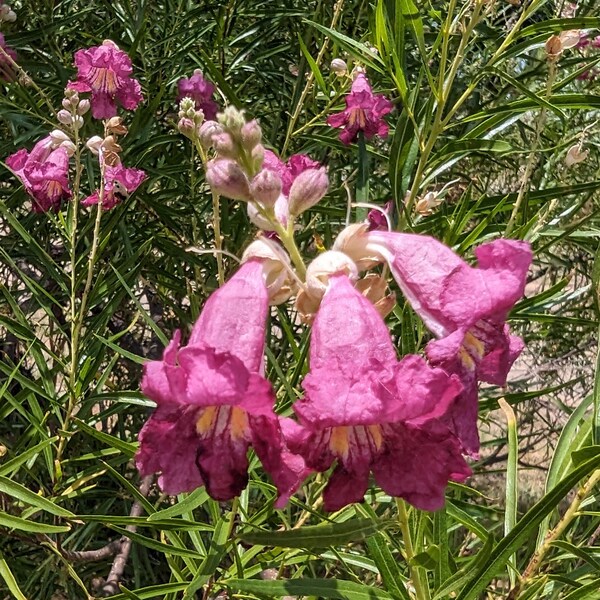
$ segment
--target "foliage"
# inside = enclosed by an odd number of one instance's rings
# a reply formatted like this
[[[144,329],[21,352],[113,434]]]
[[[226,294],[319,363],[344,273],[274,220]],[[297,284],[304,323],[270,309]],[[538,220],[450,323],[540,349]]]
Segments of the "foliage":
[[[133,541],[120,588],[112,598],[207,598],[225,594],[338,598],[600,598],[598,483],[600,476],[600,379],[593,365],[598,329],[598,269],[592,270],[599,234],[598,81],[582,78],[600,59],[591,47],[565,49],[559,60],[548,60],[545,43],[554,32],[585,29],[592,38],[600,27],[593,1],[580,3],[576,16],[562,17],[564,6],[543,0],[518,2],[377,0],[300,1],[110,0],[23,0],[13,4],[19,20],[3,30],[24,71],[16,82],[0,85],[0,158],[31,145],[53,129],[76,50],[112,39],[130,55],[146,100],[126,121],[130,133],[123,139],[123,162],[149,174],[142,188],[105,215],[69,204],[61,213],[30,214],[21,184],[2,166],[0,185],[0,572],[3,597],[45,599],[101,597],[115,554],[123,549],[122,537]],[[328,164],[332,186],[325,200],[304,214],[299,244],[307,257],[328,246],[347,220],[348,197],[366,193],[354,148],[343,146],[325,118],[341,109],[350,79],[336,76],[327,66],[337,56],[364,66],[376,90],[394,99],[389,139],[369,142],[368,201],[381,205],[393,198],[398,225],[439,238],[470,259],[474,245],[502,235],[530,241],[535,252],[529,291],[511,314],[511,323],[528,342],[527,360],[507,389],[485,388],[479,416],[490,428],[473,486],[451,485],[445,509],[432,514],[413,510],[372,488],[365,502],[328,515],[319,508],[323,479],[313,478],[285,510],[273,510],[274,489],[252,460],[250,483],[238,501],[224,505],[211,500],[203,489],[171,499],[140,480],[132,461],[139,431],[153,404],[138,391],[142,362],[159,356],[175,328],[189,328],[218,279],[214,245],[212,198],[188,140],[177,133],[176,81],[199,67],[217,85],[220,105],[231,104],[260,119],[267,143],[283,155],[302,151]],[[290,308],[272,311],[266,370],[277,391],[278,412],[288,415],[305,373],[309,334]],[[243,209],[225,200],[220,205],[225,269],[229,274],[255,233]],[[417,316],[401,302],[388,319],[401,354],[419,351],[429,338]],[[543,490],[530,491],[513,464],[516,454],[541,464],[548,476]],[[82,153],[81,188],[92,192],[100,175],[90,154]],[[579,143],[591,152],[583,163],[565,166],[566,151]],[[501,468],[501,485],[489,486],[492,469],[507,451],[510,469]],[[415,211],[428,192],[441,201],[428,215]],[[99,133],[88,118],[80,139]],[[498,409],[500,397],[509,422],[508,435]]]

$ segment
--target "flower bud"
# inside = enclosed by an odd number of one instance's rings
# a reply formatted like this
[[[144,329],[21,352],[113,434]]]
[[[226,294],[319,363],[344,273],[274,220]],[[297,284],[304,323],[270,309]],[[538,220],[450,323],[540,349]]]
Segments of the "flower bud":
[[[56,130],[51,131],[49,135],[52,140],[54,147],[59,147],[63,142],[70,141],[70,137],[66,133],[59,129],[54,129]]]
[[[581,36],[581,32],[578,30],[570,30],[561,32],[559,36],[563,50],[572,48],[578,46]]]
[[[234,160],[220,158],[212,160],[208,163],[206,171],[206,177],[207,181],[213,190],[219,194],[235,200],[240,200],[247,201],[251,199],[248,179],[238,164]]]
[[[308,293],[315,298],[322,298],[327,289],[330,276],[339,273],[345,273],[351,280],[356,280],[358,276],[358,270],[356,265],[349,256],[341,252],[335,251],[327,251],[317,256],[309,265],[306,274],[306,284]]]
[[[259,202],[265,207],[273,207],[281,194],[282,186],[282,181],[279,174],[268,169],[263,169],[254,177],[250,185],[250,191],[254,199]]]
[[[347,63],[343,60],[339,58],[334,58],[331,62],[330,67],[331,71],[338,76],[344,76],[348,72],[348,68]]]
[[[586,160],[589,154],[589,149],[583,150],[581,145],[577,144],[570,147],[565,158],[565,163],[567,167],[577,164]]]
[[[104,141],[102,137],[98,136],[93,136],[86,141],[86,146],[93,154],[98,155],[101,147]]]
[[[67,110],[61,109],[57,114],[57,118],[59,122],[65,125],[71,125],[73,121],[71,113]]]
[[[225,158],[236,158],[237,154],[236,146],[232,137],[229,133],[225,132],[212,135],[212,144],[219,155]]]
[[[251,155],[251,159],[252,163],[253,173],[257,173],[261,168],[264,162],[265,150],[264,146],[261,144],[257,144],[252,150]]]
[[[72,118],[72,126],[74,129],[78,129],[82,128],[84,124],[84,120],[82,116],[78,115],[74,115]]]
[[[68,98],[63,98],[61,102],[62,105],[65,110],[70,111],[72,108],[72,104],[70,99]]]
[[[215,121],[210,120],[204,122],[200,128],[198,135],[201,146],[205,149],[210,149],[213,145],[213,137],[219,134],[224,132],[223,128],[220,124]]]
[[[242,128],[246,122],[244,115],[244,111],[241,111],[232,106],[227,106],[223,112],[218,114],[217,117],[218,121],[223,125],[223,127],[232,133],[240,134]]]
[[[16,21],[16,13],[12,10],[10,6],[6,5],[2,5],[0,8],[0,22],[12,22]]]
[[[326,169],[323,167],[318,169],[309,169],[299,174],[295,179],[290,189],[289,196],[289,210],[292,215],[298,215],[314,205],[321,200],[326,193],[328,188],[329,182]]]
[[[91,105],[90,104],[90,100],[86,99],[82,99],[79,103],[77,107],[77,113],[78,115],[82,115],[86,114],[89,110]]]
[[[241,139],[242,145],[249,153],[255,146],[261,142],[262,136],[262,130],[257,120],[254,119],[244,124],[241,130]]]
[[[180,118],[178,122],[177,127],[178,131],[187,137],[193,140],[195,133],[195,125],[192,119],[185,117]]]

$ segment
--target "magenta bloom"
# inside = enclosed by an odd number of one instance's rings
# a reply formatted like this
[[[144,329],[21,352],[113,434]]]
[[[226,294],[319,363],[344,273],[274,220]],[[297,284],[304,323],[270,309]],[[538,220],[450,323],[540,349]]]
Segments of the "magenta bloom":
[[[212,99],[215,89],[214,84],[204,78],[201,70],[195,70],[193,75],[189,78],[181,78],[178,82],[178,94],[177,101],[179,102],[185,97],[189,97],[194,100],[196,110],[202,110],[206,120],[215,120],[219,108],[216,102]]]
[[[102,201],[102,209],[109,210],[113,208],[137,189],[139,186],[147,177],[144,171],[133,168],[126,168],[121,165],[105,167],[104,185]],[[84,206],[90,206],[98,204],[100,199],[100,190],[96,190],[93,194],[89,196],[80,203]]]
[[[290,453],[284,444],[280,421],[273,411],[274,395],[270,384],[261,375],[269,300],[261,260],[250,260],[243,265],[226,284],[211,295],[194,327],[187,347],[179,348],[180,335],[178,331],[164,353],[163,360],[146,363],[141,388],[146,395],[157,402],[158,406],[139,434],[140,448],[136,457],[137,467],[143,475],[160,471],[159,485],[166,494],[178,494],[204,485],[212,498],[223,501],[231,499],[244,489],[248,480],[248,447],[252,446],[277,487],[279,494],[278,506],[284,505],[306,475],[306,467],[301,458]]]
[[[440,420],[450,409],[461,388],[459,380],[440,369],[432,369],[418,356],[407,356],[398,362],[387,327],[371,303],[356,289],[344,274],[332,276],[313,325],[310,353],[310,372],[304,380],[305,398],[295,403],[294,410],[299,418],[301,429],[290,433],[289,447],[303,456],[308,466],[318,471],[326,471],[336,461],[336,467],[324,493],[325,510],[336,510],[352,502],[362,501],[372,471],[378,485],[390,495],[402,497],[415,506],[425,510],[436,510],[443,505],[445,488],[449,480],[462,481],[471,473],[462,456],[460,442]]]
[[[387,123],[383,120],[383,116],[391,112],[393,105],[384,95],[374,95],[365,74],[359,74],[353,82],[350,93],[345,97],[346,108],[343,112],[332,115],[327,119],[327,124],[336,128],[343,128],[339,139],[345,144],[349,144],[356,140],[359,132],[363,132],[366,139],[370,139],[376,135],[380,137],[386,137],[389,130]]]
[[[97,119],[107,119],[117,115],[117,102],[127,110],[134,110],[143,99],[139,82],[131,76],[133,70],[131,60],[127,54],[119,49],[115,43],[106,39],[101,46],[78,50],[74,55],[77,72],[77,80],[68,83],[68,87],[79,92],[91,92],[91,109],[93,117]]]
[[[15,51],[6,44],[4,36],[0,31],[0,47],[3,51],[0,51],[0,80],[8,82],[13,81],[15,77],[14,68],[10,60],[15,61],[17,60],[17,55]]]
[[[58,210],[63,199],[69,198],[71,194],[68,177],[69,155],[64,147],[56,147],[52,138],[48,136],[36,144],[30,153],[23,148],[6,159],[7,165],[21,181],[29,194],[33,198],[32,209],[36,213]]]
[[[474,251],[479,263],[477,268],[472,267],[449,248],[434,238],[420,235],[377,231],[366,233],[367,248],[387,261],[394,277],[407,300],[438,339],[428,344],[427,355],[431,362],[461,376],[465,390],[452,412],[453,424],[467,451],[476,456],[479,446],[477,427],[477,380],[497,385],[505,385],[508,372],[523,347],[522,339],[511,335],[505,322],[508,313],[524,293],[527,272],[533,255],[528,244],[520,241],[500,239],[480,246]]]

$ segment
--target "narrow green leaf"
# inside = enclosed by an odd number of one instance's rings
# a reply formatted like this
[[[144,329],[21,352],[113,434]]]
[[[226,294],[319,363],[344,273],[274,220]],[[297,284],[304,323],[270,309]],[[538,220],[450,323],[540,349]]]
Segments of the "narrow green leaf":
[[[17,582],[12,573],[7,563],[2,554],[0,554],[0,575],[4,580],[9,590],[13,595],[16,600],[27,600],[26,596],[22,592],[19,587]]]
[[[49,438],[24,451],[5,463],[0,468],[0,475],[4,476],[8,475],[18,469],[23,463],[27,462],[45,450],[49,445],[58,440],[57,436]]]
[[[0,511],[0,526],[5,528],[37,533],[63,533],[68,532],[72,529],[68,525],[60,526],[49,525],[28,520]]]
[[[258,531],[238,534],[239,539],[247,543],[268,546],[296,548],[318,548],[341,545],[351,542],[361,541],[394,523],[392,520],[384,521],[374,521],[370,519],[351,519],[342,523],[328,523],[321,525],[303,527],[296,529],[284,531]]]
[[[321,598],[329,598],[343,600],[391,600],[392,596],[381,589],[348,581],[332,579],[310,579],[275,580],[233,579],[223,581],[222,584],[233,590],[245,593],[264,595],[272,597],[290,596],[315,596]]]
[[[328,94],[328,90],[324,79],[319,67],[306,47],[306,46],[299,31],[298,33],[298,39],[300,46],[301,50],[307,61],[316,80],[324,95],[327,96]]]
[[[169,555],[173,555],[186,557],[199,558],[200,556],[196,551],[185,548],[180,548],[164,543],[158,541],[143,535],[109,523],[105,525],[118,533],[129,538],[133,541],[149,548],[156,550],[162,554]]]
[[[210,498],[204,487],[201,487],[188,494],[179,496],[176,504],[167,508],[152,514],[148,517],[148,521],[163,520],[178,516],[186,512],[189,512],[202,505]]]
[[[22,485],[0,475],[0,491],[6,494],[52,514],[62,517],[71,518],[76,517],[73,513],[59,506],[53,502],[35,493]]]
[[[369,552],[381,576],[385,589],[396,599],[411,600],[406,587],[406,578],[401,573],[399,560],[392,555],[389,543],[382,533],[377,533],[367,539],[367,545]]]

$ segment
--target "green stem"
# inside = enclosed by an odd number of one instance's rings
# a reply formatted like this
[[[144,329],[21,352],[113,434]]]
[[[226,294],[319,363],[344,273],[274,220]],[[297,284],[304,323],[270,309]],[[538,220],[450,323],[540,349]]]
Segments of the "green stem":
[[[293,222],[290,223],[286,229],[276,219],[272,219],[271,222],[275,231],[279,237],[281,242],[288,253],[292,262],[296,268],[301,279],[304,280],[306,276],[306,267],[294,239]]]
[[[422,580],[422,574],[419,568],[411,564],[415,554],[411,533],[408,514],[406,508],[405,502],[400,498],[396,498],[396,503],[398,511],[398,520],[403,537],[405,553],[410,575],[415,591],[415,600],[429,600],[430,596],[427,582]]]
[[[224,281],[224,271],[222,249],[222,240],[220,224],[220,197],[217,193],[213,191],[212,194],[213,222],[213,227],[215,239],[215,256],[217,263],[218,277],[219,285],[223,285]]]

